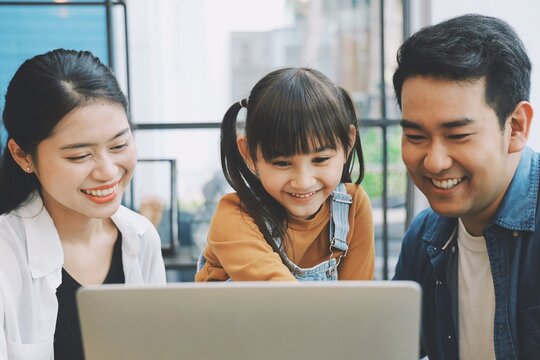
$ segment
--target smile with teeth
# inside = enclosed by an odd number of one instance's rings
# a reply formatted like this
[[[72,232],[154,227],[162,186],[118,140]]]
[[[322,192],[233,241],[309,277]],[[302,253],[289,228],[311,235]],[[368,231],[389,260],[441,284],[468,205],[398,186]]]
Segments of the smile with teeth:
[[[298,193],[288,193],[292,196],[301,199],[308,198],[312,196],[318,192],[319,191],[312,191],[312,192],[300,194]]]
[[[88,195],[96,197],[104,197],[109,195],[117,191],[119,186],[117,181],[117,183],[112,187],[107,189],[91,190],[81,189],[82,192]]]
[[[464,178],[455,178],[451,179],[441,180],[431,179],[432,183],[435,187],[448,190],[453,188],[457,186],[463,179]]]

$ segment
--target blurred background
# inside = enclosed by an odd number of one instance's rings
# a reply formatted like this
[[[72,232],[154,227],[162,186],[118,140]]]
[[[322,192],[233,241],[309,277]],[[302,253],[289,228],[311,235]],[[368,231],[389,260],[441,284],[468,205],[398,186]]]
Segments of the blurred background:
[[[231,190],[221,174],[219,159],[219,127],[222,116],[231,104],[247,96],[253,85],[268,72],[284,66],[304,66],[318,69],[351,94],[358,114],[367,172],[363,184],[372,201],[376,228],[376,279],[391,278],[400,247],[401,238],[411,218],[428,204],[408,180],[400,155],[401,130],[399,126],[400,114],[395,101],[391,79],[395,65],[395,54],[403,40],[418,29],[456,15],[473,12],[500,17],[513,25],[524,42],[534,65],[540,64],[540,42],[536,38],[535,16],[540,13],[540,0],[441,1],[433,0],[232,0],[0,1],[0,109],[2,109],[7,84],[20,64],[29,57],[60,47],[91,51],[112,67],[130,101],[131,117],[140,160],[130,189],[123,200],[125,204],[151,219],[160,232],[169,281],[192,281],[196,259],[206,241],[206,230],[219,197]],[[533,68],[532,104],[540,106],[538,91],[539,75]],[[531,146],[540,151],[540,124],[533,122]],[[0,143],[4,144],[6,136],[0,122]]]

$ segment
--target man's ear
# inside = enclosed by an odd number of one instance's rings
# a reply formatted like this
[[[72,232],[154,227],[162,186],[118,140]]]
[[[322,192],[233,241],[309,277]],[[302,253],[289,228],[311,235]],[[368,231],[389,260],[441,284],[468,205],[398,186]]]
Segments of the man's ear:
[[[519,152],[525,148],[528,139],[534,111],[532,105],[526,101],[520,101],[517,105],[506,125],[510,127],[508,130],[510,133],[509,147],[508,149],[509,153]]]
[[[252,173],[256,175],[257,173],[257,169],[255,164],[249,151],[249,150],[246,137],[242,134],[237,136],[237,143],[238,149],[247,166]]]
[[[347,158],[346,156],[347,160],[351,153],[354,148],[356,140],[357,133],[356,129],[354,125],[350,125],[349,134],[349,142],[350,146],[347,152]]]
[[[32,157],[28,154],[22,150],[22,148],[12,139],[8,139],[8,148],[13,158],[22,169],[24,172],[30,173],[34,171],[32,163]]]

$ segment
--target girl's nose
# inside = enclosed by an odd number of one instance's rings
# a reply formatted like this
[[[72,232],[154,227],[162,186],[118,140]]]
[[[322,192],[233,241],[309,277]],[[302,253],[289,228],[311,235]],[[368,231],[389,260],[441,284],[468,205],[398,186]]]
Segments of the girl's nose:
[[[303,169],[296,172],[291,182],[291,184],[295,189],[300,190],[313,190],[313,186],[315,185],[316,181],[315,177],[313,176],[312,172],[306,169]]]

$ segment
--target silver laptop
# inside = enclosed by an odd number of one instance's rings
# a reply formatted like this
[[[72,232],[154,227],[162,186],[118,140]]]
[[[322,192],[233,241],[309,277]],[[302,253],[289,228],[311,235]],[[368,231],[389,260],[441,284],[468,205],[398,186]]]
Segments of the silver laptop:
[[[86,360],[165,359],[297,360],[340,359],[399,360],[418,359],[420,307],[420,287],[414,282],[365,281],[291,283],[273,282],[179,283],[155,287],[131,287],[120,285],[106,285],[80,288],[77,297]]]

